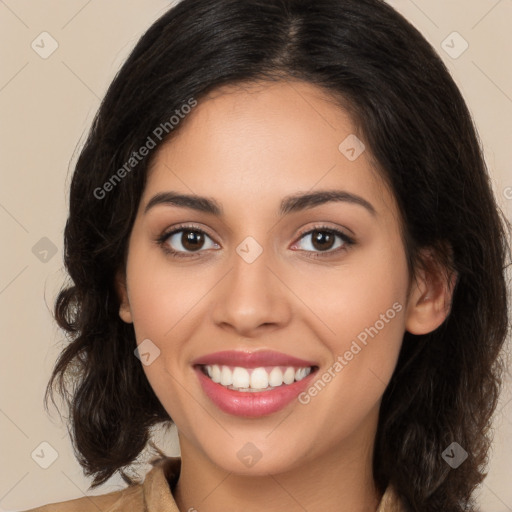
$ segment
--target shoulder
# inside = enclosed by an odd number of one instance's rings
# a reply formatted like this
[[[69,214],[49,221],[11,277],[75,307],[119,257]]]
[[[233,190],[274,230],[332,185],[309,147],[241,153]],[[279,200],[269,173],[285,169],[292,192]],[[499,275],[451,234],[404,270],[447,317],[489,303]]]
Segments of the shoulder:
[[[153,468],[146,475],[143,484],[135,484],[118,491],[96,496],[86,496],[71,500],[43,505],[23,512],[149,512],[155,512],[159,510],[165,510],[171,512],[179,512],[172,495],[172,489],[177,481],[180,471],[180,458],[174,457],[166,457],[152,461]]]
[[[55,503],[48,504],[32,509],[24,511],[26,512],[98,512],[99,509],[103,512],[118,512],[129,510],[134,512],[139,511],[144,511],[144,504],[141,484],[128,487],[122,490],[96,496],[85,496],[81,498]]]
[[[402,499],[394,486],[391,483],[386,489],[384,494],[378,507],[377,512],[408,512],[410,510]]]

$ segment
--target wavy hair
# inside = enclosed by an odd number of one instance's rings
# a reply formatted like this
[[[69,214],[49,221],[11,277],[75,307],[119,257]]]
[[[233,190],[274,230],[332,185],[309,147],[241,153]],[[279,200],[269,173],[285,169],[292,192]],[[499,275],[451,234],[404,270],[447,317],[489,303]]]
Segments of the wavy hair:
[[[126,482],[135,483],[126,473],[150,440],[151,426],[173,423],[150,386],[134,351],[136,344],[133,327],[119,319],[119,299],[115,290],[115,274],[124,267],[129,237],[152,158],[159,147],[187,124],[187,117],[157,142],[155,150],[117,181],[112,180],[162,123],[166,123],[191,97],[198,101],[211,91],[224,85],[276,80],[305,81],[323,89],[350,113],[399,206],[406,255],[412,272],[429,263],[421,259],[421,248],[430,248],[446,272],[457,272],[451,311],[442,326],[425,336],[405,333],[398,363],[382,399],[373,462],[374,479],[381,492],[392,483],[413,512],[474,510],[473,490],[484,479],[491,439],[491,422],[501,387],[504,366],[503,347],[509,329],[507,279],[510,226],[496,204],[478,136],[464,99],[435,50],[409,22],[382,0],[183,0],[165,13],[143,35],[108,88],[76,163],[70,187],[69,212],[64,235],[64,262],[70,279],[56,298],[55,315],[58,325],[66,331],[68,340],[55,365],[45,393],[45,405],[57,386],[69,410],[69,430],[77,459],[97,487],[119,470]],[[454,441],[468,452],[467,461],[452,470],[441,454]]]

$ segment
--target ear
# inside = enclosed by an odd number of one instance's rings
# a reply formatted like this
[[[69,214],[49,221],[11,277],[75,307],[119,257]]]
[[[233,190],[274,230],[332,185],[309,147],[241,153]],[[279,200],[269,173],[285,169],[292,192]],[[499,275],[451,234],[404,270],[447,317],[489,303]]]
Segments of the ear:
[[[454,289],[457,279],[457,273],[451,273],[447,276],[447,271],[436,258],[433,250],[424,249],[422,253],[424,265],[417,270],[415,278],[413,278],[409,292],[409,298],[406,313],[406,330],[412,334],[426,334],[435,330],[444,322],[450,312]]]
[[[126,281],[125,271],[121,270],[116,273],[115,282],[115,286],[120,305],[119,308],[119,315],[122,320],[127,323],[133,323],[131,308],[129,302]]]

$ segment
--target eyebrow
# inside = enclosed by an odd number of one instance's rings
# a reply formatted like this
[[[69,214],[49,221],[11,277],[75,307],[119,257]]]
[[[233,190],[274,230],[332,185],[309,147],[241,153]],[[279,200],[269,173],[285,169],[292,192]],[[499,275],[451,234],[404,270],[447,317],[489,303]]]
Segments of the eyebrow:
[[[341,190],[322,190],[311,193],[301,193],[288,196],[281,201],[280,207],[278,212],[280,217],[289,214],[313,208],[320,205],[332,202],[344,202],[361,206],[374,216],[378,215],[372,204],[358,195]],[[215,199],[191,194],[183,194],[169,191],[156,194],[150,199],[144,210],[144,214],[157,205],[171,205],[188,208],[220,217],[224,215],[223,208]]]

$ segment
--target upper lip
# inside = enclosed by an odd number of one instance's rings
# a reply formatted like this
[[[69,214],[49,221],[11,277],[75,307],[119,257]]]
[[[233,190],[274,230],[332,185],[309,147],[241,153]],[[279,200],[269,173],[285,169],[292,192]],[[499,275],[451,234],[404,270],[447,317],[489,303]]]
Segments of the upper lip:
[[[280,366],[307,367],[316,366],[315,362],[305,360],[286,354],[269,350],[261,350],[252,352],[242,351],[222,351],[209,354],[199,357],[192,362],[193,365],[216,365],[236,366],[248,368],[254,368],[266,366]]]

